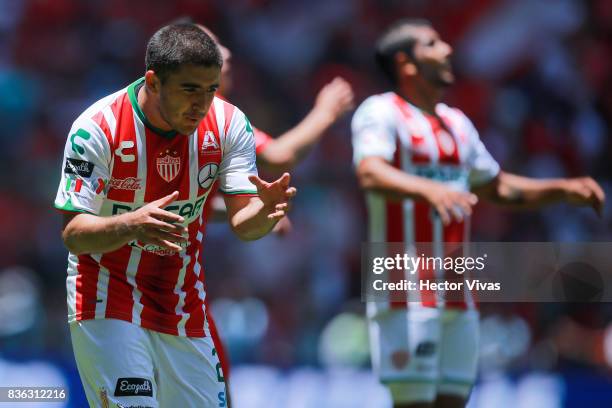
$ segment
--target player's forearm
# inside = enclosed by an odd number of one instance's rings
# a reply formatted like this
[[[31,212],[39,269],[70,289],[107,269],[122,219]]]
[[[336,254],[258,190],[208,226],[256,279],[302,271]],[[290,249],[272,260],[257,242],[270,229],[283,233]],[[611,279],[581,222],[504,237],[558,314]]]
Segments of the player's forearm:
[[[277,221],[268,218],[269,211],[267,211],[262,201],[258,199],[254,199],[249,202],[249,204],[235,213],[230,219],[230,224],[235,234],[241,239],[247,241],[259,239],[269,233],[273,228]]]
[[[62,237],[65,245],[71,253],[77,255],[85,253],[104,253],[113,251],[121,247],[135,238],[135,234],[130,222],[130,213],[109,217],[103,217],[90,214],[78,214],[67,224],[62,232]]]
[[[313,108],[307,116],[297,125],[269,143],[260,156],[264,165],[278,171],[286,170],[292,167],[307,154],[334,122],[334,118],[329,114],[317,108]]]
[[[375,191],[388,197],[394,199],[403,199],[408,198],[425,200],[427,191],[434,187],[435,182],[421,177],[408,174],[393,167],[382,160],[372,159],[364,159],[358,167],[357,174],[361,187],[366,190]]]
[[[564,200],[565,196],[565,179],[536,179],[524,177],[508,173],[501,172],[497,179],[497,184],[490,199],[496,203],[517,208],[524,208],[533,209]]]

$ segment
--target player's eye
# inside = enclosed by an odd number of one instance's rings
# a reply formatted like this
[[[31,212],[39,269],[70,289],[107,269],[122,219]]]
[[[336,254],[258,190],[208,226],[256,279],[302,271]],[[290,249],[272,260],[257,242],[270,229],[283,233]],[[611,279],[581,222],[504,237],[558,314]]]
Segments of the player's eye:
[[[196,92],[196,88],[183,88],[184,92],[189,93],[194,93]]]

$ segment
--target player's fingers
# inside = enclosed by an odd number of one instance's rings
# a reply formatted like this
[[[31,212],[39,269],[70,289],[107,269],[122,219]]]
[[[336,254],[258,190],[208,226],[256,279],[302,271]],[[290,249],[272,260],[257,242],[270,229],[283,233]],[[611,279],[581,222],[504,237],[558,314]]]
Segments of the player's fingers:
[[[281,211],[276,211],[268,215],[267,218],[271,220],[279,220],[285,216],[286,215],[285,211]]]
[[[449,225],[451,219],[446,207],[443,205],[437,205],[436,208],[438,214],[442,221],[444,225]]]
[[[159,230],[179,235],[187,235],[187,228],[182,225],[169,223],[162,221],[153,217],[152,216],[150,222],[151,227]]]
[[[158,208],[151,211],[150,215],[156,219],[170,223],[178,223],[182,224],[185,221],[183,217],[177,214]]]
[[[187,242],[188,238],[184,235],[171,233],[163,230],[155,229],[150,232],[151,235],[158,239],[163,240],[164,240],[175,243],[182,243]]]
[[[285,197],[290,198],[294,197],[297,193],[297,189],[295,187],[291,187],[285,190]]]
[[[596,210],[600,215],[603,210],[603,206],[605,201],[605,193],[601,187],[596,181],[591,178],[589,178],[585,181],[591,190],[594,196],[593,204]]]
[[[270,184],[261,179],[256,175],[250,175],[248,178],[250,182],[256,186],[257,190],[261,190],[266,188],[266,187]]]
[[[165,240],[154,237],[149,237],[148,239],[142,240],[144,243],[151,244],[155,245],[161,248],[166,249],[171,251],[180,252],[182,249],[179,245]]]
[[[283,211],[288,212],[288,211],[290,207],[288,203],[280,203],[275,205],[275,210],[279,211]]]
[[[175,191],[174,192],[166,196],[152,202],[151,204],[155,205],[157,207],[163,207],[171,203],[178,198],[179,191]]]
[[[162,245],[159,245],[169,249],[178,252],[182,251],[183,248],[180,246],[174,243],[167,240],[161,240]]]
[[[275,181],[275,183],[277,183],[282,187],[286,189],[289,185],[289,184],[291,177],[289,173],[287,172],[285,172],[280,178]]]

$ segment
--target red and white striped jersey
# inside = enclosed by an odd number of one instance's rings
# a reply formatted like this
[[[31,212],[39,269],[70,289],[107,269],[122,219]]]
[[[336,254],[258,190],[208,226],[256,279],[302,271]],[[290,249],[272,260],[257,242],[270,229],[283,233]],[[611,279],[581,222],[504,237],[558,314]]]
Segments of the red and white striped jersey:
[[[154,130],[137,104],[137,91],[144,82],[143,77],[126,88],[95,103],[76,119],[70,131],[65,149],[61,180],[54,206],[63,211],[90,213],[101,216],[110,216],[134,210],[178,190],[178,199],[164,209],[184,216],[190,237],[181,252],[168,251],[154,245],[132,242],[112,252],[80,255],[69,254],[67,282],[69,321],[105,318],[114,318],[128,321],[146,328],[173,335],[197,337],[209,336],[206,322],[204,274],[198,261],[203,237],[203,206],[216,180],[224,194],[257,194],[256,190],[247,177],[256,173],[254,136],[248,120],[241,111],[223,100],[215,98],[208,113],[192,135],[182,135]]]
[[[363,158],[375,156],[383,158],[395,167],[413,175],[429,178],[446,184],[457,190],[468,191],[472,186],[488,182],[498,174],[499,166],[486,149],[472,123],[461,111],[441,103],[436,106],[436,114],[444,123],[445,127],[440,124],[438,118],[422,111],[393,92],[368,97],[358,108],[352,120],[352,137],[354,152],[354,163],[356,167]],[[380,194],[371,191],[366,193],[369,221],[369,242],[404,242],[409,247],[416,243],[432,243],[433,256],[444,255],[444,243],[469,241],[469,219],[460,223],[456,222],[444,227],[437,213],[425,202],[409,199],[398,201],[389,200]],[[432,294],[420,292],[420,299],[411,299],[425,306],[441,306]],[[453,302],[447,301],[446,307],[467,308],[465,301]],[[421,271],[422,274],[433,273],[433,271]]]

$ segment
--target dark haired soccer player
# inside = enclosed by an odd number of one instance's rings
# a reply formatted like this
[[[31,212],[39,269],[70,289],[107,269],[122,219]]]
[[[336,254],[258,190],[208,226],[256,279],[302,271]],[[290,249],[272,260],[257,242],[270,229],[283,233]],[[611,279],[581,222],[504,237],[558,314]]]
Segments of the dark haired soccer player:
[[[441,103],[444,92],[455,81],[450,62],[452,49],[426,20],[409,20],[396,23],[383,34],[376,45],[376,60],[393,85],[393,91],[369,97],[357,109],[352,122],[354,161],[360,185],[366,192],[369,215],[369,242],[404,242],[409,246],[417,242],[432,242],[435,253],[444,254],[444,243],[468,241],[469,217],[478,197],[521,208],[536,208],[549,203],[563,201],[578,205],[591,205],[600,213],[603,206],[604,192],[592,178],[534,180],[503,172],[486,149],[472,123],[460,110]],[[405,302],[368,302],[368,312],[373,367],[380,380],[389,386],[395,407],[463,407],[477,376],[478,312],[468,292],[462,300],[440,301],[430,292],[410,293]]]
[[[209,36],[193,25],[179,24],[164,27],[154,34],[147,45],[145,76],[127,87],[96,102],[77,118],[70,131],[65,149],[61,184],[54,205],[65,213],[62,237],[69,250],[67,287],[70,326],[76,361],[89,403],[93,407],[110,406],[185,407],[226,406],[225,388],[218,359],[207,327],[203,275],[198,260],[202,235],[202,208],[216,179],[223,191],[232,230],[243,240],[262,238],[286,214],[290,200],[297,191],[289,185],[290,176],[286,173],[272,184],[257,178],[253,131],[245,115],[232,105],[214,96],[219,86],[222,60],[219,49]]]

